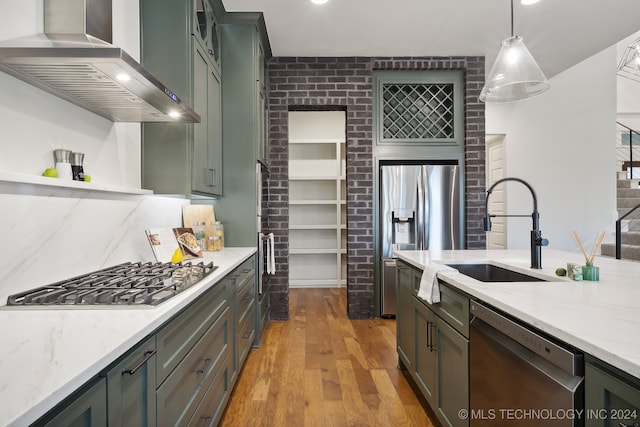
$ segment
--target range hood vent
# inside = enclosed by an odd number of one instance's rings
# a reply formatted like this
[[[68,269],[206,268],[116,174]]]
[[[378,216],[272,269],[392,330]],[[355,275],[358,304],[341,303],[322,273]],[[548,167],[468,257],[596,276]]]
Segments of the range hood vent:
[[[92,112],[115,122],[200,122],[201,118],[173,92],[156,79],[122,49],[111,44],[112,33],[111,0],[44,0],[44,13],[45,33],[2,42],[0,44],[0,70]]]

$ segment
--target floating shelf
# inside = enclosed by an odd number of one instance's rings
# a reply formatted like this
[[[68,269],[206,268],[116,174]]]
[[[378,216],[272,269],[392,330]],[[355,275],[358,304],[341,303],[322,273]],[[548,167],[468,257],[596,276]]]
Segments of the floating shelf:
[[[66,189],[106,192],[113,193],[120,193],[138,195],[149,195],[154,193],[150,190],[101,184],[100,183],[65,180],[41,176],[8,172],[0,172],[0,182],[3,182],[18,185],[28,185]]]

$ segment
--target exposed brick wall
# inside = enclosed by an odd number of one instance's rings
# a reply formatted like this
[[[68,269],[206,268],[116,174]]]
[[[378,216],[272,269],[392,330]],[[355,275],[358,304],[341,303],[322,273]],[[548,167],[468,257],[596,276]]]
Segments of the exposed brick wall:
[[[468,248],[484,248],[485,234],[482,228],[482,217],[484,186],[484,105],[477,100],[484,81],[484,57],[395,57],[381,58],[359,57],[275,57],[268,63],[269,79],[270,209],[270,226],[275,235],[277,274],[270,280],[271,318],[282,320],[289,318],[288,296],[289,214],[288,175],[288,112],[291,108],[338,107],[346,109],[347,135],[346,179],[347,183],[347,300],[349,317],[354,319],[375,317],[375,292],[373,280],[373,168],[372,147],[373,141],[372,74],[373,70],[465,70],[465,83],[466,239]]]

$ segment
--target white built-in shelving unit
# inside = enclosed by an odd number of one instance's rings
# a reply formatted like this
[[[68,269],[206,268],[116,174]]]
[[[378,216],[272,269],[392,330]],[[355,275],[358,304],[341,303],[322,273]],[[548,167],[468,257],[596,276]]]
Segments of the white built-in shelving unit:
[[[291,288],[318,287],[346,287],[346,183],[345,179],[346,165],[346,117],[344,111],[296,111],[289,113],[289,192],[290,196],[289,219],[290,238],[289,259],[289,284]]]

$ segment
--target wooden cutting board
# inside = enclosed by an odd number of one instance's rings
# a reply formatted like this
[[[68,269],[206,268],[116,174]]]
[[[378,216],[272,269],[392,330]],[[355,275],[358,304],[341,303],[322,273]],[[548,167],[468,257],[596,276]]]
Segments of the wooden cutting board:
[[[209,236],[212,232],[212,223],[215,222],[215,215],[213,205],[183,205],[182,209],[183,223],[183,227],[192,227],[193,223],[198,222],[204,222],[206,226],[206,235]]]

